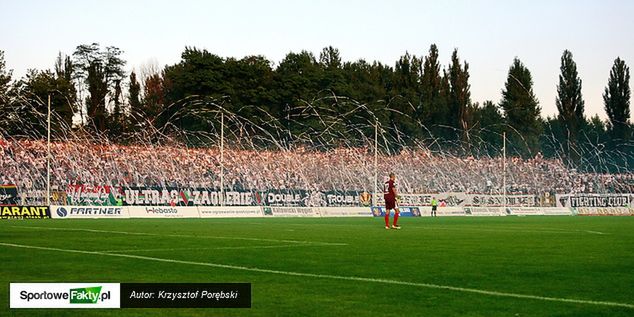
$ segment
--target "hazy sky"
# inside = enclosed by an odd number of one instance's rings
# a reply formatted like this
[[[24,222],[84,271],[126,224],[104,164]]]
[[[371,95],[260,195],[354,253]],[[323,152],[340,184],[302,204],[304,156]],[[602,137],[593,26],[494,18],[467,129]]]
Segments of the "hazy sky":
[[[460,57],[470,63],[472,101],[499,100],[508,70],[515,55],[532,71],[535,91],[545,116],[556,114],[555,101],[561,55],[564,49],[571,49],[583,82],[583,96],[586,102],[586,114],[590,116],[596,113],[605,118],[602,96],[614,59],[619,55],[630,67],[634,66],[634,1],[625,0],[619,1],[538,1],[370,1],[300,1],[156,1],[70,1],[0,0],[0,50],[4,50],[8,68],[14,70],[14,78],[23,76],[28,68],[51,69],[58,51],[71,55],[77,45],[97,42],[104,46],[116,46],[123,49],[128,71],[155,60],[161,66],[177,63],[185,46],[204,48],[223,57],[261,54],[278,64],[289,51],[309,50],[317,56],[323,47],[330,45],[339,48],[345,62],[363,58],[369,61],[376,60],[393,66],[396,60],[407,51],[417,55],[426,55],[431,43],[437,43],[443,65],[447,65],[453,48],[458,48]]]

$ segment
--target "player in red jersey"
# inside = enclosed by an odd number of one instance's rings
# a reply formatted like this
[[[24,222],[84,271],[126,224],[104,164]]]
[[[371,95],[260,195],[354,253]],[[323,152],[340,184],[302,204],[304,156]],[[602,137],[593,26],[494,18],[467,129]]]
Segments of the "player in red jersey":
[[[397,223],[399,216],[400,211],[399,210],[396,199],[397,195],[397,186],[394,172],[389,174],[390,179],[384,183],[384,190],[383,188],[385,202],[386,206],[385,217],[385,228],[390,230],[389,221],[390,213],[392,208],[395,212],[393,220],[392,229],[402,229]]]

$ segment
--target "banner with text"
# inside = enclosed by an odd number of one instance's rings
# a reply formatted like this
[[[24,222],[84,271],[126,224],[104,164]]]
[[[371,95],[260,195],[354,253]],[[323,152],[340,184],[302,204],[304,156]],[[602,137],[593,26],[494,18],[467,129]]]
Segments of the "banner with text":
[[[464,211],[467,216],[503,216],[505,215],[505,211],[501,210],[504,208],[498,207],[464,207]]]
[[[270,206],[262,207],[264,216],[285,217],[319,217],[320,215],[318,207],[282,207]]]
[[[49,206],[2,206],[0,209],[0,219],[46,219],[51,218],[51,215]]]
[[[251,308],[251,283],[100,283],[10,283],[9,292],[9,309],[43,309],[81,309],[134,308]]]
[[[322,217],[368,217],[372,216],[367,212],[367,207],[320,207],[319,212]]]
[[[53,205],[51,208],[51,213],[53,218],[64,219],[89,218],[129,218],[128,207],[110,206],[57,206]]]
[[[129,206],[127,208],[129,212],[130,218],[199,218],[198,207],[188,206],[189,207],[177,206],[173,207],[171,206]]]
[[[557,207],[565,207],[576,208],[583,207],[590,208],[595,207],[595,208],[618,207],[630,207],[634,201],[634,195],[630,194],[565,194],[563,195],[556,195]]]
[[[421,216],[421,212],[419,207],[399,207],[400,215],[400,216],[411,217],[419,217]],[[375,217],[384,217],[386,213],[385,207],[378,206],[375,206],[371,207],[371,214]]]
[[[195,206],[281,206],[292,207],[349,206],[353,207],[368,204],[371,200],[371,196],[368,192],[346,191],[317,191],[293,190],[241,191],[227,191],[223,193],[217,190],[200,189],[189,189],[149,187],[132,187],[123,189],[124,205]]]
[[[576,215],[585,216],[634,216],[634,208],[630,207],[579,207],[572,210]]]
[[[71,205],[103,206],[116,206],[122,204],[121,198],[122,192],[120,187],[106,186],[71,185],[66,186],[66,204]]]
[[[199,213],[201,218],[237,218],[258,217],[262,217],[263,213],[261,207],[257,206],[227,206],[223,207],[211,206],[198,206]]]
[[[9,291],[10,295],[9,307],[13,309],[18,308],[80,308],[84,309],[95,308],[120,308],[120,302],[119,283],[10,283],[10,287]]]
[[[3,184],[5,185],[0,185],[0,206],[15,206],[18,204],[19,200],[18,195],[17,186],[12,184]]]
[[[400,195],[400,204],[410,206],[431,206],[432,199],[435,198],[438,202],[438,207],[492,207],[503,206],[504,199],[504,195],[470,194],[455,192],[448,193],[426,194],[404,194]],[[532,207],[537,205],[538,201],[537,197],[533,195],[506,195],[506,206],[525,207]],[[378,198],[378,205],[384,205],[384,199],[381,194]]]

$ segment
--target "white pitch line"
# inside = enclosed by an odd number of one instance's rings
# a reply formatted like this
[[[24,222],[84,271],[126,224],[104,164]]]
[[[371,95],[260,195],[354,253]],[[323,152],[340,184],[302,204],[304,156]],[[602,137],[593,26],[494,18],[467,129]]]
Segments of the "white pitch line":
[[[78,228],[49,227],[29,226],[10,226],[14,228],[20,228],[44,230],[71,231],[76,231],[100,233],[106,233],[130,235],[156,236],[169,237],[201,238],[214,239],[242,240],[253,241],[277,242],[303,244],[318,245],[347,246],[347,243],[338,243],[320,242],[312,241],[290,240],[273,239],[263,238],[236,237],[218,236],[196,235],[172,234],[163,234],[138,232],[115,231],[94,229]]]
[[[533,230],[531,229],[545,230],[559,232],[584,232],[594,234],[605,235],[609,235],[610,233],[603,232],[590,230],[585,230],[567,229],[548,227],[514,227],[508,229],[512,229],[516,228],[518,229]]]
[[[605,233],[597,231],[585,230],[584,230],[585,232],[594,234],[605,235],[610,233]]]
[[[341,224],[319,223],[288,223],[284,222],[286,223],[281,223],[285,226],[320,226],[339,227],[343,227],[352,228],[350,227],[362,228],[370,226],[373,226],[374,224],[367,222],[369,223],[357,224]],[[248,222],[250,223],[245,223],[243,224],[256,225],[270,225],[273,223],[255,222]]]
[[[494,227],[488,228],[457,227],[453,228],[445,227],[427,226],[423,224],[421,225],[408,225],[407,228],[428,229],[435,229],[433,228],[451,230],[469,230],[486,231],[517,232],[544,233],[565,233],[569,234],[580,233],[586,233],[602,235],[609,235],[610,233],[588,230],[577,230],[554,228],[545,228],[541,227],[537,228],[528,228],[522,227],[518,230],[511,228],[494,229]],[[284,223],[285,226],[323,226],[336,227],[361,228],[367,228],[367,226],[373,226],[375,225],[370,223],[361,225],[349,224],[337,224],[315,223]],[[270,224],[259,222],[244,223],[246,224],[255,225],[268,225]]]
[[[426,283],[422,283],[376,278],[322,274],[286,271],[259,268],[215,263],[187,261],[152,257],[126,254],[108,253],[93,251],[89,251],[46,247],[34,246],[0,242],[0,245],[11,247],[71,253],[87,254],[127,258],[170,263],[175,263],[210,267],[254,272],[293,276],[363,282],[399,285],[448,290],[466,293],[472,293],[491,296],[538,300],[545,301],[590,305],[618,307],[634,309],[634,304],[614,302],[576,299],[552,297],[524,294],[511,293],[459,287]]]
[[[276,245],[254,246],[246,246],[224,247],[202,248],[167,248],[145,249],[134,249],[112,250],[107,250],[93,251],[96,252],[112,253],[119,252],[141,252],[164,251],[175,251],[198,250],[222,250],[245,249],[258,249],[281,248],[303,247],[320,246],[328,246],[330,245],[314,244],[290,244],[286,245]]]
[[[544,233],[567,234],[588,233],[593,234],[604,235],[608,233],[605,233],[596,231],[580,230],[553,230],[549,229],[545,230],[540,230],[537,228],[535,228],[539,230],[530,230],[518,228],[519,229],[505,228],[497,228],[493,227],[489,228],[463,227],[449,227],[427,226],[420,227],[416,226],[412,228],[431,230],[435,229],[444,230],[472,231],[497,232],[514,232],[537,233]]]

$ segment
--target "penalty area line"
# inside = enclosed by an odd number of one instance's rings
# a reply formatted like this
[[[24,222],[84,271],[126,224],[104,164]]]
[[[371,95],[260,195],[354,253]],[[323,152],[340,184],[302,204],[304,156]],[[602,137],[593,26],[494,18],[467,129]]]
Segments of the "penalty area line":
[[[67,253],[86,254],[135,259],[159,262],[184,264],[253,272],[292,276],[305,277],[323,279],[328,279],[398,285],[437,289],[449,290],[459,292],[501,297],[537,300],[555,302],[601,306],[618,307],[634,309],[634,304],[604,301],[587,300],[567,298],[552,297],[485,290],[426,283],[422,283],[376,278],[322,274],[286,271],[234,265],[206,262],[198,262],[136,255],[93,251],[77,250],[25,245],[10,243],[0,242],[0,246],[49,251],[54,251]]]

